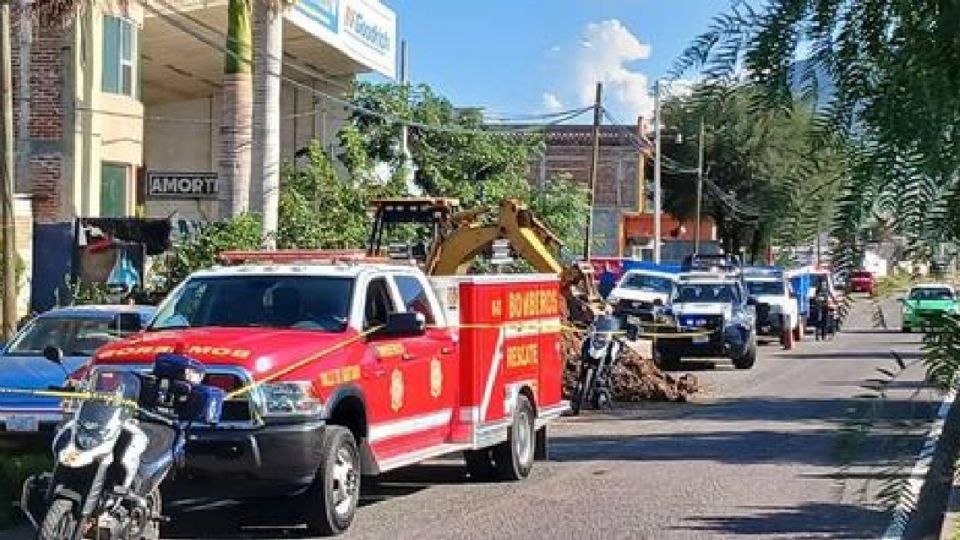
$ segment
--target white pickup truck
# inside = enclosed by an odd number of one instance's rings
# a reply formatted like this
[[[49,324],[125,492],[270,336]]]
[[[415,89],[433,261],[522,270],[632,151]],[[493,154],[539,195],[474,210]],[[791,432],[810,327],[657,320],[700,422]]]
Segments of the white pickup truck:
[[[749,295],[756,300],[757,319],[756,324],[758,336],[776,336],[785,349],[792,349],[796,341],[802,339],[803,333],[803,325],[800,318],[797,299],[789,279],[781,272],[753,273],[745,272],[745,279]]]

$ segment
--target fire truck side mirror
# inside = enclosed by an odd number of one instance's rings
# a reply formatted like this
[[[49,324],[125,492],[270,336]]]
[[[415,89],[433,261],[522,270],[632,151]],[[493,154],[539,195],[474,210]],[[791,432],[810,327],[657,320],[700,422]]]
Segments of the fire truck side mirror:
[[[388,314],[385,325],[380,334],[386,337],[413,337],[423,335],[426,330],[425,318],[422,314],[415,312],[395,312]]]

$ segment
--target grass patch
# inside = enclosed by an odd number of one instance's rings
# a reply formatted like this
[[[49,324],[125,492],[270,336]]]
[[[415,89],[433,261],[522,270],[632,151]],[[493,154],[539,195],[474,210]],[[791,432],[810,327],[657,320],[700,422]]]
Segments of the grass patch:
[[[42,453],[4,450],[3,454],[0,458],[0,530],[9,527],[18,519],[18,511],[13,504],[19,501],[22,485],[25,479],[34,474],[52,469],[52,457],[48,451]]]

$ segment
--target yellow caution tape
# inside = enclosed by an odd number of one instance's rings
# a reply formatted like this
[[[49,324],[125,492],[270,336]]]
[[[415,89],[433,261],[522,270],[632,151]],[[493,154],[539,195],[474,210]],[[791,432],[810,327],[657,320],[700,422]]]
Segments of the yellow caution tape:
[[[259,380],[247,385],[227,394],[226,399],[232,399],[238,396],[251,391],[259,386],[270,382],[291,372],[301,368],[326,356],[342,349],[382,329],[382,326],[378,326],[363,331],[352,337],[332,345],[314,354],[307,357],[302,360],[287,366]]]
[[[51,397],[63,399],[69,399],[81,401],[102,401],[110,405],[127,407],[136,409],[140,408],[136,401],[122,398],[114,394],[82,391],[65,391],[45,390],[14,388],[4,388],[0,387],[0,394],[8,394],[25,395],[33,397]]]

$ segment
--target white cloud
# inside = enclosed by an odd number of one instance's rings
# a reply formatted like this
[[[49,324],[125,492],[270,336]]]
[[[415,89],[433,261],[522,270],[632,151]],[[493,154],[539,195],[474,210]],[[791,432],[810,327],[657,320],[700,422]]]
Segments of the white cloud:
[[[620,121],[631,123],[640,115],[648,118],[652,117],[653,101],[648,76],[634,66],[636,62],[648,59],[651,54],[651,45],[643,42],[616,18],[587,24],[572,54],[563,56],[561,62],[568,64],[564,67],[572,73],[572,87],[565,88],[566,92],[558,91],[548,92],[559,99],[568,97],[567,101],[576,101],[585,106],[594,102],[596,82],[604,83],[604,104],[618,115]]]
[[[542,100],[543,108],[548,112],[558,112],[564,109],[562,102],[556,94],[550,92],[546,92],[542,94]]]

